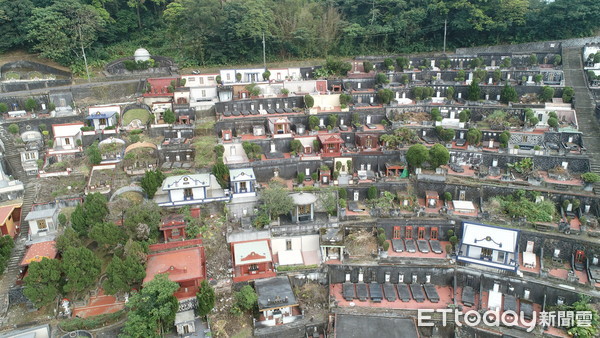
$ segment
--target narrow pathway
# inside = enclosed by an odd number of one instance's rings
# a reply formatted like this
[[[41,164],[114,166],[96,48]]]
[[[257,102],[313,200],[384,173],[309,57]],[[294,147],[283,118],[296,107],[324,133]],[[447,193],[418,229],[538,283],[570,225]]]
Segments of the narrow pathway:
[[[581,48],[563,48],[563,67],[566,85],[574,88],[575,92],[575,107],[577,114],[579,129],[583,134],[584,147],[587,149],[587,153],[590,158],[590,168],[592,172],[600,173],[600,126],[598,121],[595,116],[595,103],[588,88],[586,79],[584,73]],[[600,195],[600,182],[594,185],[594,190],[597,195]]]

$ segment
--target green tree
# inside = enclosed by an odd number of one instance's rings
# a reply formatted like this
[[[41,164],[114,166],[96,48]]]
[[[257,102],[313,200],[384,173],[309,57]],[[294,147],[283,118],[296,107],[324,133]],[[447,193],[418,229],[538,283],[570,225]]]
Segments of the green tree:
[[[284,214],[290,213],[294,206],[293,199],[284,188],[283,186],[279,184],[274,181],[271,181],[268,187],[261,192],[260,197],[261,202],[266,206],[266,210],[272,219]]]
[[[496,69],[493,73],[492,76],[494,84],[495,83],[499,83],[501,81],[502,77],[502,73],[500,69]]]
[[[547,123],[550,127],[555,128],[557,128],[559,125],[558,119],[554,117],[550,117],[547,121]]]
[[[375,200],[378,196],[378,191],[377,187],[373,186],[370,186],[367,191],[367,198],[370,200]]]
[[[64,291],[67,293],[80,293],[90,288],[96,283],[101,271],[101,260],[90,250],[84,247],[69,247],[64,253],[62,259],[62,268],[64,272],[66,282],[64,286]]]
[[[143,190],[146,194],[149,199],[152,199],[163,182],[166,177],[161,171],[157,169],[158,170],[147,170],[144,175],[144,176],[141,180],[141,186]]]
[[[145,284],[141,291],[134,294],[126,305],[130,311],[126,322],[122,332],[122,336],[131,337],[157,337],[171,327],[179,306],[177,299],[173,294],[180,288],[176,282],[170,281],[167,274],[157,274],[153,280]]]
[[[479,85],[477,81],[473,81],[469,86],[468,88],[468,92],[467,96],[468,100],[473,101],[477,101],[479,100],[481,95],[481,91]]]
[[[459,117],[459,121],[462,122],[468,122],[470,119],[471,113],[469,109],[465,109],[461,111],[460,110]]]
[[[97,40],[99,32],[104,28],[106,21],[99,9],[91,5],[87,5],[75,0],[64,0],[55,2],[51,6],[34,8],[27,26],[27,38],[31,43],[33,50],[39,52],[42,57],[46,57],[59,62],[71,62],[84,50]]]
[[[519,98],[517,93],[514,87],[511,86],[507,83],[503,88],[501,92],[501,102],[506,103],[513,102],[517,102]]]
[[[542,102],[547,102],[551,101],[554,96],[554,94],[555,92],[553,88],[548,86],[544,86],[541,90],[540,99]]]
[[[314,99],[311,95],[307,94],[304,96],[304,100],[306,108],[310,109],[311,108],[314,106]]]
[[[38,262],[34,261],[29,264],[27,276],[23,279],[24,285],[23,293],[35,306],[39,308],[53,303],[60,293],[62,281],[62,272],[61,263],[59,260],[44,258]]]
[[[159,233],[158,227],[159,227],[161,216],[161,211],[159,206],[155,203],[147,200],[146,202],[135,204],[125,212],[124,222],[124,226],[131,238],[136,238],[140,240],[155,239],[158,237]]]
[[[536,74],[534,77],[534,81],[536,84],[540,84],[542,82],[543,78],[544,77],[540,74]]]
[[[511,58],[507,57],[503,59],[502,60],[501,67],[504,68],[510,68],[511,66]]]
[[[70,247],[78,247],[82,245],[79,235],[72,227],[67,227],[63,233],[63,234],[57,237],[55,246],[58,252],[62,254]]]
[[[536,54],[531,54],[529,58],[529,61],[530,65],[537,65],[538,63],[538,59]]]
[[[71,221],[72,229],[77,232],[79,236],[84,236],[87,232],[88,226],[83,206],[82,204],[78,204],[72,213],[71,216]]]
[[[5,235],[1,237],[0,238],[0,274],[4,271],[11,256],[12,250],[14,247],[14,240],[9,235]]]
[[[8,126],[8,131],[12,134],[18,134],[20,130],[18,125],[13,123]]]
[[[163,121],[168,124],[172,124],[176,121],[176,117],[174,113],[171,109],[167,109],[163,114]]]
[[[196,309],[196,312],[199,316],[204,317],[211,312],[214,307],[215,303],[215,292],[212,286],[208,283],[206,279],[201,282],[200,288],[196,296],[197,301],[198,305]]]
[[[447,202],[452,200],[452,194],[449,192],[445,192],[443,196],[444,196],[444,200]]]
[[[338,115],[336,114],[332,114],[330,115],[329,115],[327,120],[328,122],[328,126],[335,127],[337,127]]]
[[[376,84],[385,84],[389,83],[389,81],[388,76],[384,73],[377,73],[375,79]]]
[[[563,94],[562,96],[563,102],[568,103],[570,103],[572,100],[575,93],[573,88],[571,87],[565,87],[563,90]]]
[[[299,154],[303,153],[303,148],[304,148],[300,140],[295,139],[290,142],[290,148],[291,152],[293,152],[297,154]]]
[[[589,321],[589,325],[583,325],[583,322],[580,323],[577,319],[567,329],[568,336],[587,338],[597,337],[598,331],[600,327],[600,316],[595,308],[591,305],[592,301],[589,296],[580,294],[578,301],[569,306],[562,305],[559,310],[567,311],[571,311],[576,313],[591,312],[591,320]]]
[[[38,106],[38,104],[36,100],[32,98],[28,98],[25,102],[25,109],[30,112],[34,112],[35,110]]]
[[[271,80],[270,79],[271,73],[267,68],[262,74],[263,79],[267,81]]]
[[[120,292],[129,292],[135,286],[140,284],[146,275],[145,267],[137,260],[131,256],[122,259],[117,256],[114,256],[106,269],[106,276],[107,278],[103,284],[103,289],[109,294],[113,295]]]
[[[449,142],[453,140],[455,136],[455,130],[450,128],[446,129],[445,129],[442,127],[437,127],[441,129],[438,130],[438,134],[441,139],[446,142]]]
[[[124,244],[127,238],[125,234],[120,227],[116,226],[114,223],[106,222],[103,222],[94,224],[89,232],[89,237],[96,241],[106,249],[116,246],[118,244]]]
[[[403,71],[409,67],[409,59],[405,57],[398,57],[396,60],[396,64],[399,70],[399,71]]]
[[[455,88],[453,87],[448,87],[446,92],[446,96],[448,100],[453,100],[454,98],[455,92]]]
[[[369,73],[372,69],[373,71],[373,65],[372,63],[368,61],[364,61],[363,64],[363,66],[364,72]]]
[[[257,304],[258,297],[256,293],[252,287],[248,285],[244,285],[235,295],[236,304],[241,310],[248,311],[252,310]]]
[[[476,128],[470,128],[467,133],[467,142],[471,145],[476,146],[480,144],[482,137],[482,131]]]
[[[225,189],[229,187],[230,173],[228,166],[227,166],[221,161],[217,161],[217,162],[212,168],[212,173],[215,177],[221,188]]]
[[[508,146],[508,142],[510,138],[510,134],[508,131],[503,131],[499,136],[500,147],[505,148]]]
[[[88,226],[95,223],[103,221],[109,213],[107,202],[108,202],[105,196],[99,193],[93,193],[86,196],[85,202],[83,204],[83,209]]]
[[[384,104],[389,104],[391,100],[392,100],[394,96],[394,92],[392,90],[388,89],[380,89],[377,94],[379,101]]]
[[[9,108],[7,104],[3,102],[0,102],[0,113],[7,113]]]
[[[98,142],[97,141],[87,147],[86,152],[86,154],[88,158],[89,163],[92,165],[97,165],[101,163],[102,159],[101,153],[98,146]]]
[[[310,117],[309,115],[308,122],[309,127],[311,130],[315,130],[315,128],[319,126],[320,122],[319,118],[317,116],[313,115],[311,115]]]
[[[596,173],[592,172],[587,172],[583,174],[582,173],[581,177],[584,182],[589,183],[593,183],[600,182],[600,175]]]
[[[450,156],[448,149],[444,146],[440,144],[435,144],[429,151],[429,163],[435,168],[439,167],[440,165],[444,165],[448,163]]]
[[[421,167],[424,162],[428,161],[429,157],[429,153],[427,148],[421,144],[417,144],[410,147],[407,151],[406,155],[406,159],[409,165],[410,165],[414,168]]]

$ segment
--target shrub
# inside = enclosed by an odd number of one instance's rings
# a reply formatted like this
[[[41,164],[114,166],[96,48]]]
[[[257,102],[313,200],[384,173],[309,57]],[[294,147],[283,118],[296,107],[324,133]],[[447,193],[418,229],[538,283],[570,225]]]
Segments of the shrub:
[[[384,251],[388,251],[389,247],[390,247],[390,243],[387,241],[385,241],[382,246]]]
[[[588,172],[581,175],[582,180],[587,183],[595,183],[600,181],[600,175],[592,172]]]
[[[8,127],[8,131],[12,134],[18,134],[20,129],[19,130],[19,126],[16,124],[10,124]]]
[[[0,113],[7,113],[9,108],[8,109],[8,105],[6,103],[0,102]]]
[[[569,103],[571,102],[575,93],[573,88],[571,87],[565,87],[563,91],[563,93],[562,97],[564,102]]]
[[[306,108],[312,108],[314,105],[314,98],[310,95],[308,94],[304,96],[304,100]]]
[[[449,192],[445,192],[444,195],[444,200],[447,201],[451,201],[452,199],[452,194]]]
[[[373,71],[373,65],[372,63],[368,61],[364,61],[363,64],[364,72],[369,73],[372,69]]]
[[[282,88],[280,91],[281,94],[283,95],[287,95],[289,94],[289,90],[286,88]]]
[[[370,200],[376,199],[378,195],[378,191],[377,187],[373,186],[370,186],[367,191],[367,198]]]
[[[299,172],[297,176],[297,182],[298,184],[302,184],[304,181],[306,176],[303,172]]]
[[[38,104],[36,100],[32,98],[28,98],[25,102],[25,109],[28,111],[32,112],[37,108]]]
[[[377,73],[375,80],[376,84],[385,84],[389,83],[389,80],[386,74],[384,73]]]

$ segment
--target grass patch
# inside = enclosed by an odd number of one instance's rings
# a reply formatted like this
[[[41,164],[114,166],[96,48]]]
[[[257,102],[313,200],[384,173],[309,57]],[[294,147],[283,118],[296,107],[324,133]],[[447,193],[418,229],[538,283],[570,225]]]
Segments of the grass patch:
[[[5,79],[10,80],[19,80],[21,77],[19,73],[15,72],[7,72],[5,75]]]
[[[112,324],[118,322],[126,317],[126,313],[123,309],[114,313],[95,316],[90,317],[86,318],[74,318],[63,321],[58,326],[64,331],[69,332],[79,330],[89,330],[94,329]]]
[[[278,272],[297,271],[302,270],[314,269],[318,268],[318,265],[316,264],[312,264],[314,265],[303,265],[283,266],[278,266],[277,269]]]
[[[122,121],[124,126],[126,126],[130,123],[135,119],[138,119],[144,124],[148,123],[150,117],[150,113],[145,109],[131,109],[126,112],[123,117]]]
[[[195,139],[194,146],[196,151],[195,158],[195,162],[198,167],[208,167],[213,165],[215,161],[214,147],[217,143],[217,139],[212,136],[202,136]]]

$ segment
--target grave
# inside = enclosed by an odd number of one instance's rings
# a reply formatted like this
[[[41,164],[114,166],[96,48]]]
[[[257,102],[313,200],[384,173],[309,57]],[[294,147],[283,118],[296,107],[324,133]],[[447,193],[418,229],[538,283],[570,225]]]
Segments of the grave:
[[[385,297],[387,301],[392,302],[396,301],[396,293],[394,289],[394,285],[389,283],[384,283],[383,286],[383,290]]]
[[[411,299],[411,297],[409,289],[407,284],[403,283],[400,283],[396,285],[396,288],[398,293],[399,299],[403,302],[409,302]]]
[[[426,293],[428,299],[433,303],[438,303],[440,300],[440,298],[436,288],[435,285],[429,283],[425,283],[427,284],[424,284],[425,293]]]

